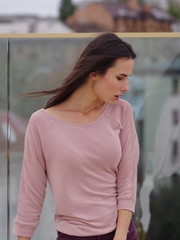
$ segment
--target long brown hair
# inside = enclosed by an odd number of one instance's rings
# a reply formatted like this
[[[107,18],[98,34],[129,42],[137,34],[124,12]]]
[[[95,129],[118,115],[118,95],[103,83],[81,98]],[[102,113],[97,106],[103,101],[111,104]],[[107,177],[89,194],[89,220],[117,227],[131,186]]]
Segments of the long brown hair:
[[[78,88],[85,83],[90,73],[97,71],[101,74],[105,74],[108,68],[112,67],[115,62],[118,58],[127,57],[134,59],[136,55],[132,48],[130,44],[126,42],[119,38],[116,34],[112,33],[104,33],[92,39],[84,50],[77,61],[73,69],[69,75],[64,79],[63,84],[59,87],[53,90],[45,91],[34,92],[26,95],[35,94],[39,96],[48,95],[53,94],[54,96],[49,99],[44,109],[51,107],[60,103],[64,101]]]

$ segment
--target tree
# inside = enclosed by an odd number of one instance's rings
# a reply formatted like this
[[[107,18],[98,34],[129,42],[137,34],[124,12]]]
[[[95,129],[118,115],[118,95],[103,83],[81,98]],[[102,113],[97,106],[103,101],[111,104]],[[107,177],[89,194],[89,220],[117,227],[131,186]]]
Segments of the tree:
[[[179,3],[175,1],[169,0],[168,3],[168,12],[173,16],[175,17],[173,18],[180,19],[180,4]]]
[[[68,16],[72,15],[74,11],[76,8],[76,7],[72,2],[71,0],[61,0],[61,4],[59,10],[59,19],[64,22],[68,17]]]

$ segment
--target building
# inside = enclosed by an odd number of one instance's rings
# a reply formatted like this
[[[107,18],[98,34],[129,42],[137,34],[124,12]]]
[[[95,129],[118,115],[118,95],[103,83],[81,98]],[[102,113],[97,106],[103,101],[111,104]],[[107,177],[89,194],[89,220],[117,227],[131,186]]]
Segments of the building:
[[[21,16],[16,15],[14,16],[0,16],[0,33],[4,34],[13,33],[71,33],[74,31],[71,29],[56,18],[49,18],[51,17],[46,18],[42,18],[37,16],[31,15],[19,15]]]
[[[136,0],[128,0],[127,3],[107,2],[95,2],[78,8],[74,13],[74,14],[67,19],[67,25],[77,32],[91,32],[102,31],[125,32],[167,32],[171,31],[171,24],[175,21],[173,17],[167,13],[164,9],[157,7],[144,4],[143,5],[139,5]]]

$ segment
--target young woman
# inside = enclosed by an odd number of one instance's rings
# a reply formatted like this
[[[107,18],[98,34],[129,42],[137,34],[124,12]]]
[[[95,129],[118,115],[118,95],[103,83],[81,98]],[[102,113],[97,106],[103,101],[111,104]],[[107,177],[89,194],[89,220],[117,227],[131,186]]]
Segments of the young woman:
[[[14,233],[18,236],[18,240],[30,240],[38,224],[45,195],[46,183],[48,179],[55,206],[55,228],[58,233],[58,240],[65,239],[93,239],[114,240],[137,239],[135,228],[131,220],[135,205],[136,195],[137,166],[139,154],[139,149],[132,111],[130,104],[118,98],[128,91],[128,79],[133,70],[135,54],[131,46],[113,33],[104,33],[93,39],[84,50],[71,72],[60,87],[54,90],[38,92],[38,94],[55,94],[47,103],[45,109],[41,109],[32,114],[26,131],[24,155],[18,206],[18,213],[14,225]]]

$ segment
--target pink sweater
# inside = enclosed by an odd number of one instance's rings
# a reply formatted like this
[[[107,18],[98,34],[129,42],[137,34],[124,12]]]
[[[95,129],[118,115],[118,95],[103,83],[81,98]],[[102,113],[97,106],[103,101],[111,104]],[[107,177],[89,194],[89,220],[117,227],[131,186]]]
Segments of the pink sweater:
[[[38,224],[45,195],[46,184],[48,179],[51,190],[55,206],[55,230],[71,235],[82,236],[87,236],[103,234],[113,231],[116,227],[117,213],[119,209],[126,209],[134,212],[136,197],[137,167],[139,152],[139,147],[131,107],[125,100],[120,100],[111,105],[107,105],[104,111],[97,120],[88,124],[75,124],[62,121],[50,115],[43,109],[36,111],[30,118],[26,133],[24,155],[17,215],[14,224],[14,233],[21,236],[32,237]]]

